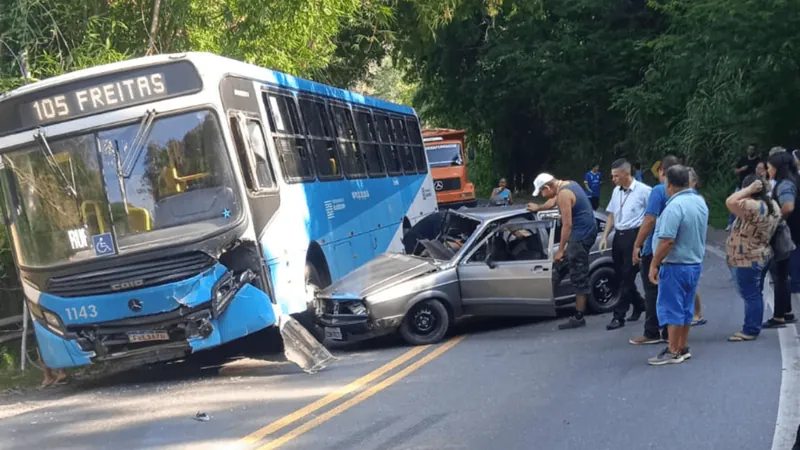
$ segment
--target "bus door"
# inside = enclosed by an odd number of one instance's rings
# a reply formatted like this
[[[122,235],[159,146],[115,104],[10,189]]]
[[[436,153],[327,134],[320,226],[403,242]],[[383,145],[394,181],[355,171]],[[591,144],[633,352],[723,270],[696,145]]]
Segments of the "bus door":
[[[222,95],[234,139],[237,154],[246,185],[248,202],[257,236],[261,236],[270,218],[277,212],[280,201],[274,171],[270,162],[266,143],[265,124],[262,122],[258,103],[259,99],[251,81],[227,76],[221,83]]]
[[[223,102],[229,122],[239,163],[246,187],[249,210],[257,238],[254,248],[247,252],[250,261],[246,263],[255,272],[264,279],[264,288],[272,293],[270,282],[269,269],[265,260],[265,254],[260,242],[267,225],[280,206],[280,199],[274,170],[271,164],[266,143],[265,125],[262,121],[258,103],[259,99],[252,81],[230,76],[223,79],[220,86]],[[230,266],[244,263],[229,261],[222,262],[235,270],[240,268]],[[271,300],[275,303],[275,296],[271,294]]]

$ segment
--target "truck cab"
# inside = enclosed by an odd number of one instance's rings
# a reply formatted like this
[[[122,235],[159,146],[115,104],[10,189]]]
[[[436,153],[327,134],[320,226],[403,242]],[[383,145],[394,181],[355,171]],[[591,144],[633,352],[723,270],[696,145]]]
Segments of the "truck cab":
[[[422,130],[425,148],[428,158],[439,208],[445,209],[449,208],[456,209],[463,206],[475,207],[477,203],[474,184],[469,181],[467,171],[467,159],[473,159],[473,150],[465,148],[465,130],[434,128]]]

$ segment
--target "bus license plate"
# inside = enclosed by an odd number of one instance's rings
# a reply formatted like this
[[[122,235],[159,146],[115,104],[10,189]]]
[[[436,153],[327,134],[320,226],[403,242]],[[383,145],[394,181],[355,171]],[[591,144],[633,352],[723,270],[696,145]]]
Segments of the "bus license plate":
[[[152,341],[162,341],[169,340],[169,334],[165,331],[139,331],[135,332],[128,332],[128,339],[130,343],[136,343]]]
[[[335,327],[337,328],[326,327],[325,330],[325,337],[334,340],[341,340],[343,339],[342,335],[341,328]]]

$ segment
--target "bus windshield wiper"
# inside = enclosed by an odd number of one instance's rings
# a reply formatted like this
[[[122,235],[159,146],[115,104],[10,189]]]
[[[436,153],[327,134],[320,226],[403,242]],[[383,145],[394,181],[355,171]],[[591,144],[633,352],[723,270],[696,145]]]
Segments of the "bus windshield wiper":
[[[128,205],[126,188],[125,183],[125,177],[123,172],[122,163],[121,157],[119,149],[119,141],[115,139],[113,143],[109,143],[113,149],[115,160],[115,164],[116,172],[124,209],[126,215],[129,215],[129,210]]]
[[[34,136],[34,138],[38,144],[41,151],[52,171],[60,178],[62,183],[61,188],[69,195],[75,199],[77,199],[77,192],[75,187],[58,164],[43,131],[39,130]]]
[[[156,110],[148,110],[142,118],[130,148],[121,164],[121,172],[125,178],[129,178],[132,174],[136,162],[139,158],[140,154],[143,149],[156,115]]]

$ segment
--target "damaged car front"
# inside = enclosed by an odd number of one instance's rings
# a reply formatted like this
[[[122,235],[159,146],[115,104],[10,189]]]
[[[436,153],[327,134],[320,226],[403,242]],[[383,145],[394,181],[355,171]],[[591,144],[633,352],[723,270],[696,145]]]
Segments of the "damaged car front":
[[[413,343],[435,342],[441,338],[454,317],[459,315],[461,311],[453,311],[452,305],[458,305],[460,297],[456,264],[458,257],[475,236],[482,223],[453,211],[449,211],[440,219],[439,230],[434,239],[420,239],[409,254],[385,253],[347,275],[317,294],[318,305],[317,322],[325,328],[326,339],[351,342],[391,333],[398,330],[406,341]]]

